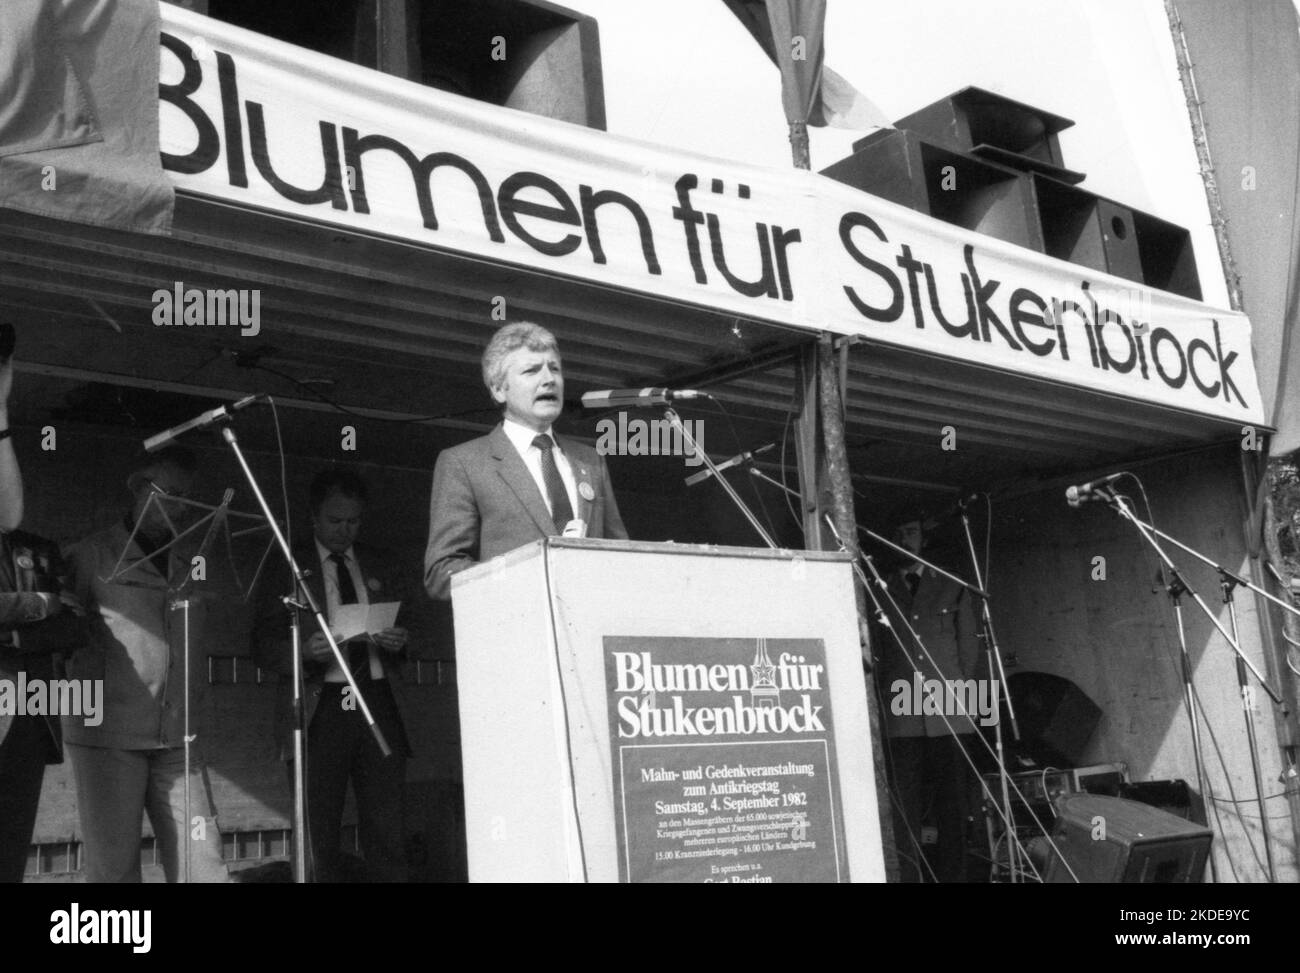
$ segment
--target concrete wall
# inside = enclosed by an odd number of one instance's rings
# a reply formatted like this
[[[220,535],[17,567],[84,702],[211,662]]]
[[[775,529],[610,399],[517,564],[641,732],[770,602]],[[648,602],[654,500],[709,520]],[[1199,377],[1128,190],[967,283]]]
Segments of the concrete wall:
[[[1070,510],[1060,488],[1003,504],[994,521],[991,591],[995,624],[1004,649],[1016,652],[1020,669],[1050,672],[1071,679],[1104,710],[1087,750],[1088,762],[1126,761],[1133,780],[1183,778],[1195,788],[1196,774],[1181,683],[1176,626],[1169,598],[1155,587],[1157,557],[1139,538],[1136,530],[1100,503]],[[1196,691],[1204,711],[1201,717],[1202,751],[1209,785],[1208,818],[1218,834],[1216,853],[1220,881],[1263,881],[1264,850],[1233,651],[1200,611],[1185,597],[1183,611]],[[1238,454],[1231,448],[1137,468],[1149,494],[1155,526],[1231,569],[1249,577],[1241,521],[1243,498]],[[1278,780],[1289,765],[1278,740],[1285,721],[1256,683],[1253,698],[1265,795],[1294,791],[1296,782]],[[1266,800],[1279,881],[1298,879],[1296,829],[1286,796]],[[1178,552],[1173,560],[1226,627],[1230,626],[1215,571]],[[1237,598],[1242,645],[1259,670],[1268,673],[1254,595]],[[1096,557],[1105,558],[1105,580],[1093,580]],[[1126,480],[1125,493],[1137,493]]]

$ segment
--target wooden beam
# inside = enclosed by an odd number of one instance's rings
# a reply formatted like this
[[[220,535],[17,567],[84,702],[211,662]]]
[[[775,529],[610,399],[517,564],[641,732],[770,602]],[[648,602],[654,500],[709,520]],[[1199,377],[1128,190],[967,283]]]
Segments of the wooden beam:
[[[422,65],[419,43],[420,17],[419,0],[377,0],[375,13],[376,27],[377,68],[386,73],[409,80],[421,81]]]
[[[796,373],[797,410],[795,419],[797,467],[805,550],[826,550],[823,538],[823,511],[819,490],[820,455],[817,418],[818,414],[817,345],[810,343],[802,349]]]

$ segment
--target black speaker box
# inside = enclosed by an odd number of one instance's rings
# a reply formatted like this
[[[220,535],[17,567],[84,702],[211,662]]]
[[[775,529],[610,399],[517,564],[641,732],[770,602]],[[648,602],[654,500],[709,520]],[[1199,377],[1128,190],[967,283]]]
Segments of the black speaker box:
[[[979,88],[967,87],[898,120],[896,130],[878,131],[854,143],[854,154],[821,171],[836,180],[942,220],[1033,249],[1087,268],[1198,300],[1202,297],[1188,230],[1076,187],[1085,177],[1064,167],[1057,133],[1075,124],[1071,120]]]
[[[598,26],[595,19],[543,0],[405,0],[401,23],[387,27],[400,33],[386,41],[403,48],[407,77],[428,85],[484,101],[601,129],[606,125]],[[200,0],[191,6],[200,13],[317,51],[370,67],[379,67],[381,39],[375,0],[336,0],[332,4],[309,0]]]
[[[1043,249],[1029,177],[1012,169],[936,145],[907,130],[884,130],[856,143],[854,153],[822,170],[823,174],[838,181],[944,221],[1039,251]]]
[[[1139,282],[1144,282],[1133,211],[1079,189],[1036,174],[1032,180],[1038,206],[1046,252],[1050,255],[1083,266]]]
[[[1057,803],[1058,814],[1052,837],[1058,851],[1049,850],[1044,882],[1057,883],[1193,884],[1201,882],[1212,841],[1212,831],[1152,807],[1125,799],[1082,793],[1061,796]]]
[[[1020,731],[1020,742],[1011,745],[1017,754],[1030,759],[1042,766],[1073,767],[1083,764],[1086,746],[1102,715],[1101,709],[1070,680],[1052,674],[1039,672],[1020,672],[1009,677],[1007,689],[1016,710]],[[1004,708],[1002,716],[1004,727],[1009,725],[1009,717]]]
[[[1023,157],[1029,163],[1038,163],[1051,169],[1064,168],[1057,134],[1075,123],[1071,120],[971,85],[898,120],[895,127],[910,131],[931,142],[959,152],[991,152]]]
[[[419,45],[423,82],[505,106],[601,129],[606,125],[598,31],[595,19],[540,0],[424,0],[419,9]],[[504,45],[504,60],[492,57],[499,37]]]
[[[1154,807],[1181,818],[1203,825],[1207,824],[1203,802],[1183,779],[1124,783],[1119,787],[1118,796]]]
[[[1031,179],[1046,254],[1083,266],[1198,300],[1201,292],[1188,230],[1040,174],[1032,174]]]

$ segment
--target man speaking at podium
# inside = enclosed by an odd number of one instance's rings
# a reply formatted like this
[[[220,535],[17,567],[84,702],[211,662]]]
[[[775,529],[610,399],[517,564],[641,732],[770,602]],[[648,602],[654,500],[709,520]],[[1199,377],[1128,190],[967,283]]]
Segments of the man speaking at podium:
[[[486,435],[441,452],[435,465],[430,506],[430,533],[425,556],[425,586],[432,598],[449,599],[451,574],[544,537],[559,535],[627,539],[603,458],[590,446],[550,432],[562,410],[564,388],[559,350],[553,334],[538,325],[519,321],[497,330],[481,358],[484,381],[495,401],[504,407],[503,422]]]

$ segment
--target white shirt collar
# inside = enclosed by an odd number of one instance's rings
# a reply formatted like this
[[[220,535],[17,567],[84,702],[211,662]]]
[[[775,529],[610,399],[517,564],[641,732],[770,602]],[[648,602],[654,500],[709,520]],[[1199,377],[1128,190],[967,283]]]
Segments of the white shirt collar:
[[[333,553],[331,550],[322,543],[313,535],[314,542],[317,550],[320,563],[323,565],[329,561]],[[343,553],[345,558],[349,562],[353,562],[355,558],[352,545]]]
[[[521,455],[526,455],[528,449],[532,448],[533,441],[539,433],[533,429],[507,416],[503,421],[503,430],[511,442]],[[550,426],[540,434],[550,435],[559,447],[557,442]]]

